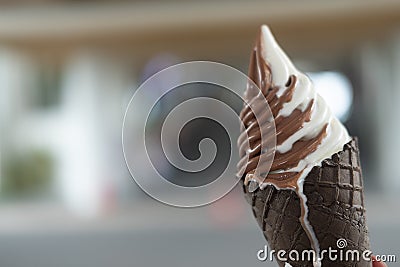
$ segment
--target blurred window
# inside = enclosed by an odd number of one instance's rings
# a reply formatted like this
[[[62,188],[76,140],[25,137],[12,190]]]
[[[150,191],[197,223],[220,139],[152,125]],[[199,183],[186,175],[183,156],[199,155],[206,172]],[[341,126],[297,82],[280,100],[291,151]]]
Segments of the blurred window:
[[[45,64],[38,67],[37,78],[37,88],[38,92],[35,103],[38,108],[48,108],[56,106],[60,104],[61,86],[61,69],[57,66],[53,64]]]
[[[349,117],[352,105],[353,97],[353,88],[349,80],[343,73],[331,71],[323,72],[308,73],[314,84],[316,90],[324,99],[334,114],[344,123]]]

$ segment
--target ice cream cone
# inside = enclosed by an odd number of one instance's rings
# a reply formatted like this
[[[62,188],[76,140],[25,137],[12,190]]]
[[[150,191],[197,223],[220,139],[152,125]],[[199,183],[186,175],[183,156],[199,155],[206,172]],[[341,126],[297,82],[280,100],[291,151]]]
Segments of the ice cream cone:
[[[357,140],[353,138],[351,142],[345,145],[342,151],[335,154],[329,159],[324,160],[321,166],[314,167],[306,177],[304,183],[304,193],[307,198],[307,204],[309,211],[308,219],[314,230],[319,242],[320,250],[339,250],[341,245],[337,243],[344,239],[347,245],[342,248],[344,253],[349,250],[358,250],[360,257],[359,261],[352,261],[349,253],[348,261],[343,261],[329,259],[329,255],[324,255],[321,266],[371,266],[371,262],[363,260],[362,253],[370,249],[363,196],[363,187]],[[243,188],[248,202],[252,207],[253,213],[268,242],[269,248],[276,251],[283,250],[288,252],[296,249],[300,254],[305,250],[311,250],[310,241],[299,220],[301,215],[300,200],[295,191],[289,190],[277,190],[273,185],[268,185],[264,190],[260,190],[250,193],[247,186],[242,182]],[[294,267],[313,266],[313,262],[304,260],[294,261],[288,259],[288,263]],[[284,266],[285,262],[277,260],[280,266]]]
[[[242,183],[246,198],[267,241],[270,249],[275,251],[276,259],[280,266],[306,267],[311,266],[371,266],[370,258],[370,248],[365,214],[362,176],[357,139],[349,136],[346,129],[332,113],[322,98],[316,93],[308,76],[297,70],[276,42],[268,27],[263,26],[252,54],[249,71],[249,75],[269,103],[276,127],[276,151],[271,168],[266,174],[256,169],[262,154],[272,153],[259,148],[264,139],[255,128],[269,127],[270,125],[257,122],[250,108],[245,106],[242,111],[241,118],[243,123],[242,132],[239,142],[241,160],[238,167],[242,174]],[[245,135],[249,142],[248,147],[244,145]],[[277,251],[283,251],[279,256]]]

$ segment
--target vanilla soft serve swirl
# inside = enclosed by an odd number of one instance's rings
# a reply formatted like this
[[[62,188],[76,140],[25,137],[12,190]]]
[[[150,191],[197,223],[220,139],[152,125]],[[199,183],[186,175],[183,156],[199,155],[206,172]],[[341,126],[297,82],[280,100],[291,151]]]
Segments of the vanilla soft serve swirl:
[[[296,69],[292,63],[276,42],[267,26],[262,26],[259,38],[254,49],[250,65],[249,77],[255,82],[267,99],[275,119],[277,146],[273,163],[265,180],[263,175],[255,175],[255,162],[251,162],[257,157],[254,153],[249,155],[249,162],[239,162],[239,168],[245,168],[246,181],[256,181],[262,188],[271,183],[283,188],[288,187],[295,188],[298,181],[305,177],[314,166],[319,166],[323,160],[342,150],[343,146],[351,140],[345,128],[332,113],[323,99],[317,94],[309,77]],[[249,136],[250,148],[257,146],[257,142],[261,142],[261,138],[251,138],[261,133],[257,131],[250,131],[246,128],[239,139],[239,145],[244,142],[244,138]],[[245,107],[240,115],[245,126],[249,125],[251,109]],[[240,150],[242,158],[251,151],[244,146]]]

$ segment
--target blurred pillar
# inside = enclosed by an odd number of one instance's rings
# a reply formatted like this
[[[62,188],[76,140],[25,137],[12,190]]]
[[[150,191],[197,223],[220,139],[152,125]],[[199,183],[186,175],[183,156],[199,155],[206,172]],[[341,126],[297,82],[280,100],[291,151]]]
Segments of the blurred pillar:
[[[0,47],[0,189],[1,187],[1,177],[3,176],[2,165],[4,159],[4,155],[18,146],[18,141],[13,138],[15,127],[14,127],[27,110],[29,105],[29,97],[30,93],[28,89],[31,84],[33,75],[33,67],[29,59],[17,51],[15,51],[5,47]]]
[[[62,102],[61,107],[64,123],[63,147],[60,151],[59,188],[64,201],[70,209],[84,216],[94,216],[114,205],[118,183],[121,181],[121,169],[123,161],[120,143],[122,116],[122,95],[129,83],[124,75],[124,68],[116,61],[94,52],[77,52],[66,65],[64,75],[62,90]],[[118,147],[118,151],[110,151],[111,147]]]
[[[370,169],[372,178],[376,179],[380,187],[388,192],[396,192],[400,187],[400,173],[398,161],[400,149],[400,141],[399,137],[400,127],[399,121],[400,109],[400,37],[396,41],[392,41],[372,44],[368,44],[361,49],[361,67],[363,86],[363,104],[365,115],[363,125],[363,129],[368,132],[364,135],[373,135],[369,140],[376,140],[373,158],[374,165]]]

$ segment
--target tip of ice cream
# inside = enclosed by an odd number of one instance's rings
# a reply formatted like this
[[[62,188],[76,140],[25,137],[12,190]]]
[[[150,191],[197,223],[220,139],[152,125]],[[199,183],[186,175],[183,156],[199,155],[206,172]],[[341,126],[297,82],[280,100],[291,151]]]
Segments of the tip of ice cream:
[[[263,40],[264,44],[272,48],[280,48],[273,35],[270,28],[266,25],[262,25],[261,28],[261,33]]]
[[[272,43],[276,44],[274,36],[273,36],[271,31],[269,27],[270,26],[264,25],[261,26],[261,31],[265,40],[270,41]]]
[[[260,39],[262,47],[262,55],[266,60],[269,64],[273,74],[272,79],[274,85],[284,87],[290,75],[293,75],[299,72],[298,71],[288,57],[283,51],[279,45],[276,41],[270,29],[267,25],[262,25],[260,33]]]

